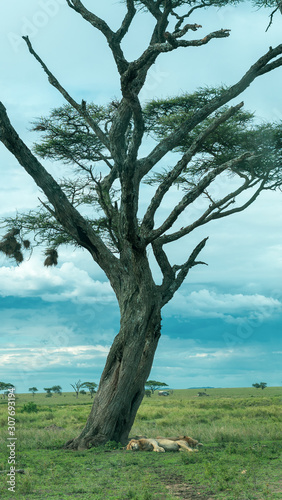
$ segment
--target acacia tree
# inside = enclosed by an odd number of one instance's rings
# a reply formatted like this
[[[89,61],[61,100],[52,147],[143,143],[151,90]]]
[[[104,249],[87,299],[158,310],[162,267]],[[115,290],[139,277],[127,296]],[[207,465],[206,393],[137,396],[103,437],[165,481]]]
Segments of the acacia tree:
[[[51,397],[53,396],[52,392],[52,388],[44,388],[44,391],[46,391],[46,397]]]
[[[168,385],[167,384],[163,382],[159,382],[154,380],[148,380],[145,385],[145,388],[149,388],[147,389],[151,390],[152,394],[154,394],[154,391],[157,390],[158,390],[164,387],[168,387]]]
[[[259,382],[261,383],[256,383],[252,384],[252,386],[258,389],[259,388],[263,389],[262,390],[266,388],[267,387],[267,383],[263,382]]]
[[[97,384],[94,382],[84,382],[83,385],[83,387],[88,389],[90,394],[90,397],[93,398],[93,396],[96,392]]]
[[[14,388],[14,385],[10,383],[0,382],[0,391],[3,391],[3,395],[3,399],[5,399],[5,394],[6,396],[7,392],[5,392],[6,391],[9,389]]]
[[[70,384],[73,388],[76,394],[76,398],[78,398],[79,393],[80,389],[84,387],[84,384],[80,381],[82,380],[78,380],[76,383],[72,384]]]
[[[197,258],[207,241],[207,236],[198,243],[183,264],[171,264],[167,254],[167,244],[180,241],[195,229],[212,221],[242,211],[252,203],[263,190],[280,187],[279,167],[281,163],[281,127],[272,125],[257,127],[251,124],[251,115],[242,111],[243,102],[227,107],[228,103],[239,95],[257,78],[282,65],[282,45],[271,48],[255,62],[239,81],[228,87],[201,90],[174,100],[156,101],[142,108],[139,95],[150,69],[160,55],[184,48],[200,47],[210,43],[223,43],[230,33],[228,28],[197,36],[200,24],[184,24],[191,14],[202,9],[223,6],[237,1],[217,0],[206,2],[199,0],[126,0],[124,17],[118,30],[113,31],[107,22],[86,8],[81,0],[66,0],[67,6],[104,35],[120,77],[121,98],[104,107],[75,101],[38,54],[26,35],[24,39],[31,54],[40,63],[50,82],[66,99],[67,105],[51,113],[50,117],[37,120],[33,129],[43,133],[42,141],[33,153],[20,138],[9,119],[4,105],[0,103],[0,139],[45,194],[38,212],[7,220],[8,230],[2,241],[0,249],[19,263],[23,260],[23,250],[29,247],[28,232],[35,231],[37,239],[48,243],[45,265],[57,264],[59,244],[69,243],[86,249],[105,273],[116,295],[120,310],[120,329],[111,347],[89,418],[81,435],[65,444],[68,448],[81,449],[102,444],[110,440],[125,443],[144,394],[144,388],[150,372],[161,332],[161,310],[172,298],[194,266],[204,263]],[[134,18],[144,12],[155,20],[149,45],[133,62],[126,58],[124,41]],[[38,155],[73,165],[76,175],[57,183],[38,159]],[[159,209],[166,195],[176,183],[184,192],[165,220],[159,221]],[[198,199],[205,199],[207,203],[201,215],[179,227],[178,220]],[[157,185],[143,215],[138,212],[140,189],[144,182]],[[212,197],[210,189],[219,177],[229,175],[235,177],[230,190]],[[161,284],[154,280],[147,251],[150,246],[162,275]],[[171,151],[177,153],[175,162],[162,171],[159,166]],[[142,157],[141,147],[149,135],[149,153]],[[267,141],[262,143],[262,137],[267,130]],[[152,134],[156,142],[152,145]]]
[[[53,393],[57,394],[62,395],[62,387],[60,385],[56,385],[51,388],[51,389]]]
[[[30,389],[29,387],[29,392],[31,392],[33,397],[34,397],[35,393],[39,391],[38,390],[36,387],[31,387]]]

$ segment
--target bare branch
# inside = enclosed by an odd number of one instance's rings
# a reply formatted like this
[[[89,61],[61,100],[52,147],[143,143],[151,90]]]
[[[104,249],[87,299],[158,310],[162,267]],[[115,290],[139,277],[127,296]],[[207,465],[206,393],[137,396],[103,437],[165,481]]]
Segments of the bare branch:
[[[189,10],[188,13],[182,16],[178,15],[176,12],[172,11],[172,15],[176,17],[178,20],[178,21],[175,26],[175,31],[177,31],[181,26],[184,21],[184,19],[190,17],[190,16],[196,9],[203,8],[209,6],[203,0],[202,3],[198,5],[196,5]]]
[[[208,265],[204,262],[200,261],[195,261],[199,254],[205,246],[208,239],[208,237],[206,237],[197,245],[191,254],[186,262],[182,265],[173,266],[172,271],[174,274],[174,279],[171,278],[165,275],[163,282],[161,286],[162,296],[162,306],[169,302],[175,293],[180,287],[184,281],[188,274],[191,268],[198,264]],[[162,250],[163,254],[166,253]],[[176,274],[177,271],[179,271],[177,275]]]
[[[159,20],[162,15],[162,12],[159,8],[161,3],[160,1],[156,2],[151,0],[143,0],[143,3],[147,8],[152,15],[158,20]]]
[[[216,38],[227,38],[230,34],[230,29],[222,29],[211,33],[207,35],[203,38],[198,40],[177,40],[178,37],[182,36],[186,33],[189,28],[194,30],[203,26],[199,25],[186,25],[187,29],[184,28],[180,31],[172,34],[168,32],[165,33],[165,37],[169,43],[171,47],[167,46],[163,47],[159,46],[158,48],[160,52],[167,52],[171,50],[175,49],[179,47],[198,47],[207,44],[211,39]]]
[[[276,13],[279,9],[282,14],[282,4],[281,0],[277,0],[277,6],[271,13],[269,17],[270,17],[270,20],[268,25],[266,29],[266,33],[272,24],[273,22],[273,17],[275,13]]]
[[[201,46],[207,44],[212,38],[224,38],[229,36],[229,30],[221,29],[221,30],[213,32],[201,39],[197,40],[178,40],[177,35],[172,35],[165,31],[164,36],[169,42],[151,44],[142,54],[139,58],[129,64],[127,69],[123,75],[123,85],[127,84],[136,78],[139,70],[146,68],[148,72],[149,67],[153,64],[160,53],[170,52],[179,47]],[[192,25],[187,25],[187,30],[185,27],[184,32],[185,32],[189,29],[196,30],[201,26],[194,24]]]
[[[136,11],[134,4],[134,0],[127,0],[127,12],[121,26],[117,32],[115,33],[117,42],[119,42],[119,44],[127,32],[135,15]]]
[[[66,0],[69,7],[76,11],[78,13],[94,27],[101,31],[107,39],[111,37],[114,33],[110,28],[106,22],[93,13],[88,10],[83,4],[80,0]]]
[[[207,218],[205,223],[207,223],[211,220],[213,220],[228,216],[242,211],[244,210],[254,202],[260,193],[264,189],[265,183],[265,181],[262,181],[259,187],[254,194],[250,198],[247,202],[242,205],[238,207],[236,207],[231,210],[227,211],[222,211],[229,205],[227,205],[220,210],[219,209],[217,213],[212,214],[211,216]]]
[[[104,145],[109,149],[110,149],[109,141],[107,137],[97,124],[92,118],[86,110],[85,101],[83,101],[81,105],[76,102],[68,93],[62,86],[59,82],[51,72],[43,61],[34,50],[28,36],[23,36],[23,38],[27,44],[29,51],[41,65],[45,73],[47,74],[49,82],[60,92],[69,104],[71,104],[85,120],[89,125]]]
[[[127,1],[127,5],[131,5],[130,13],[124,20],[122,25],[120,29],[121,31],[118,30],[116,34],[113,32],[105,21],[97,16],[86,8],[80,0],[67,0],[68,5],[74,10],[78,13],[88,22],[95,28],[101,32],[105,36],[110,47],[118,69],[119,73],[121,74],[125,71],[128,66],[128,63],[125,58],[122,50],[120,46],[120,42],[126,32],[124,32],[125,28],[129,29],[128,28],[131,22],[130,17],[132,14],[132,2]]]

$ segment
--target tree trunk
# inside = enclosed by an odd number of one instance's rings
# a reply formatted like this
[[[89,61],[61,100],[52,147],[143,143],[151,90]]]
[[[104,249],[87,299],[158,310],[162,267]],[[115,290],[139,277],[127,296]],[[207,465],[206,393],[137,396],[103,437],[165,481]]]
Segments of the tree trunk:
[[[65,447],[69,449],[84,449],[105,444],[108,441],[114,441],[126,444],[130,430],[133,424],[138,409],[142,401],[145,391],[144,387],[150,373],[161,330],[161,314],[160,295],[152,279],[151,275],[143,276],[143,280],[139,281],[137,276],[142,277],[142,265],[137,274],[129,279],[125,279],[123,285],[123,292],[119,299],[121,313],[120,330],[114,341],[109,353],[107,360],[86,426],[78,437],[66,443]]]

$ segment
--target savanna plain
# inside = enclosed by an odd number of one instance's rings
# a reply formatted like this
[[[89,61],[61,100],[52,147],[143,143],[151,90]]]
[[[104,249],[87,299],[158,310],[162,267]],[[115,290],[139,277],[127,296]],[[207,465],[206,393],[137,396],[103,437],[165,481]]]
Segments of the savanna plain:
[[[65,393],[47,398],[45,394],[20,394],[16,396],[16,469],[21,469],[16,474],[15,492],[9,491],[7,482],[9,469],[8,412],[7,398],[0,400],[0,499],[12,498],[25,500],[57,499],[83,499],[87,500],[134,499],[138,500],[211,499],[241,500],[250,499],[282,499],[282,387],[268,387],[263,390],[253,388],[235,389],[207,389],[208,397],[197,397],[197,390],[175,390],[169,397],[160,397],[156,393],[145,399],[139,409],[130,437],[143,436],[150,437],[187,434],[203,443],[198,452],[163,453],[126,451],[119,443],[110,442],[104,447],[75,452],[64,450],[63,445],[69,439],[77,435],[84,425],[92,403],[89,395],[80,395],[77,400],[74,393]]]

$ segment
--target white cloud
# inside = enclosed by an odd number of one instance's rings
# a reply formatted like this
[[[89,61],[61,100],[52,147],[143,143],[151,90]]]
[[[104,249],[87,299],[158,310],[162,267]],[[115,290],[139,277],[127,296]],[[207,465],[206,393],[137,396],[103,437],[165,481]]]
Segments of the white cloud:
[[[277,312],[281,311],[282,307],[281,301],[277,299],[257,294],[253,295],[235,294],[227,294],[217,293],[204,288],[186,295],[184,291],[178,291],[172,301],[165,307],[165,315],[178,315],[186,317],[216,318],[220,318],[230,322],[235,322],[239,321],[246,316],[254,320],[262,321]]]
[[[6,369],[14,367],[14,371],[26,371],[31,372],[35,370],[41,370],[52,367],[57,366],[57,367],[70,366],[76,367],[85,361],[91,361],[92,365],[98,360],[101,359],[104,361],[109,351],[109,346],[96,345],[92,346],[81,346],[63,347],[56,348],[48,346],[47,347],[29,348],[26,347],[22,348],[7,348],[1,349],[0,360],[0,365]]]
[[[21,297],[39,297],[48,302],[52,302],[70,300],[74,302],[95,303],[93,302],[107,303],[111,303],[115,301],[115,297],[109,283],[92,279],[86,271],[77,268],[72,262],[64,262],[61,267],[55,268],[47,268],[43,266],[43,262],[33,256],[31,260],[23,262],[20,266],[12,267],[0,267],[0,276],[1,286],[0,293],[3,297],[11,295]]]

